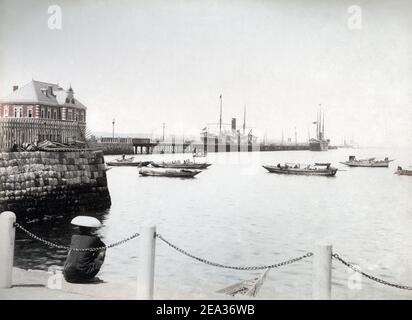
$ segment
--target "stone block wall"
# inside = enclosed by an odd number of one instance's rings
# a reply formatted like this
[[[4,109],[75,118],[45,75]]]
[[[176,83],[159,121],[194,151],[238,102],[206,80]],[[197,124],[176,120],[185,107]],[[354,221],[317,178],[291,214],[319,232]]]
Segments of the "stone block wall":
[[[19,215],[33,215],[37,216],[48,215],[55,215],[67,212],[83,212],[100,211],[110,207],[111,201],[107,183],[104,159],[102,151],[77,151],[75,152],[24,152],[0,153],[0,212],[7,210],[13,211]]]

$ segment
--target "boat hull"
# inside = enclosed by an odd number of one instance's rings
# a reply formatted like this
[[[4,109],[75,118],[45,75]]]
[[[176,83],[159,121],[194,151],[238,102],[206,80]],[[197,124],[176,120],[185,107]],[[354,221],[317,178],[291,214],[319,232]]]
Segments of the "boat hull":
[[[412,176],[412,170],[399,170],[395,172],[395,174],[407,176]]]
[[[183,169],[204,169],[208,168],[211,164],[207,163],[194,163],[188,164],[180,163],[182,164],[166,163],[151,163],[152,166],[158,168],[164,168]]]
[[[279,168],[276,166],[265,166],[261,166],[271,173],[283,174],[296,175],[317,176],[329,176],[331,177],[336,175],[337,169],[319,169],[315,170],[301,169],[288,168],[288,169],[283,168]]]
[[[138,162],[118,162],[115,161],[111,162],[107,162],[105,163],[109,166],[120,166],[137,167],[141,167],[149,165],[151,163],[150,161]]]
[[[202,171],[194,170],[169,170],[149,169],[141,169],[140,171],[139,169],[139,174],[143,176],[152,176],[169,177],[188,178],[192,178],[201,172]]]
[[[366,167],[383,168],[388,168],[389,164],[389,162],[381,163],[361,163],[345,162],[341,162],[339,163],[344,164],[350,167]]]
[[[324,140],[312,140],[311,142],[310,140],[309,147],[310,151],[328,151],[328,141]]]

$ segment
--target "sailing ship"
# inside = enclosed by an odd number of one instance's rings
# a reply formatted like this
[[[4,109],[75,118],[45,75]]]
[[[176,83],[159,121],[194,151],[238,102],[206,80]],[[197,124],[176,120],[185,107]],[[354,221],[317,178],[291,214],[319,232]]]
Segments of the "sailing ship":
[[[201,172],[203,172],[199,170],[177,169],[171,169],[151,168],[143,168],[139,170],[139,174],[143,176],[152,176],[171,177],[188,178],[192,178]]]
[[[388,159],[390,158],[386,157],[382,160],[376,160],[376,158],[361,159],[357,160],[355,156],[349,156],[349,157],[348,161],[343,162],[339,162],[346,165],[350,167],[388,167],[390,162],[394,161],[395,160],[390,160]]]
[[[394,173],[400,175],[412,176],[412,170],[403,169],[400,165],[399,167],[398,165],[397,169],[398,170]]]
[[[305,165],[294,163],[286,163],[283,165],[279,164],[275,166],[273,165],[263,165],[262,167],[269,171],[271,173],[285,174],[300,175],[306,175],[327,176],[335,176],[338,169],[333,167],[332,167],[330,163],[315,163],[314,165],[308,164],[310,165]]]
[[[327,151],[328,149],[329,143],[329,139],[325,139],[324,118],[324,114],[321,109],[320,110],[317,114],[317,121],[312,123],[317,125],[316,126],[316,138],[313,138],[309,140],[309,147],[310,151]]]

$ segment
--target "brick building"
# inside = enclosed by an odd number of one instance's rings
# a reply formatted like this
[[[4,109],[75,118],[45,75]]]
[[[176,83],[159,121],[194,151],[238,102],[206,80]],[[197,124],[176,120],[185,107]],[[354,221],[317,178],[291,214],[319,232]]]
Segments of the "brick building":
[[[75,140],[84,140],[86,124],[86,107],[78,100],[74,96],[74,92],[72,87],[66,90],[56,84],[48,83],[33,80],[20,88],[17,86],[13,86],[13,90],[10,95],[0,100],[0,150],[6,150],[11,148],[15,144],[20,145],[24,143],[34,143],[40,141],[47,140],[65,143]]]

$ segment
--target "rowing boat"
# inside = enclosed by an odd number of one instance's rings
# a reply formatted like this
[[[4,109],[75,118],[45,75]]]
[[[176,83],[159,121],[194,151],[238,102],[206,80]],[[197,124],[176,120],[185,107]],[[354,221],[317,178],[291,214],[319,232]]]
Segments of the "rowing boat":
[[[153,162],[152,161],[151,166],[158,168],[165,168],[184,169],[205,169],[212,165],[209,163],[197,163],[187,160],[183,162],[179,161],[165,162]]]
[[[316,163],[313,165],[309,165],[293,164],[287,163],[284,165],[277,164],[276,166],[272,165],[263,165],[262,167],[269,171],[271,173],[285,174],[296,175],[304,175],[327,176],[335,176],[338,168],[331,167],[329,163]]]
[[[408,176],[412,176],[412,170],[402,169],[402,167],[400,166],[398,166],[397,171],[396,170],[395,174]]]
[[[375,160],[375,158],[361,159],[357,160],[355,156],[349,156],[349,160],[344,162],[339,162],[346,165],[350,167],[367,167],[382,168],[386,168],[388,167],[390,162],[395,161],[393,160],[389,160],[388,157],[387,157],[382,160]]]
[[[201,171],[197,170],[179,169],[172,169],[152,168],[143,168],[139,170],[139,174],[143,176],[154,176],[171,177],[188,178],[192,178],[201,172]]]
[[[144,167],[150,164],[152,162],[148,161],[137,162],[129,161],[114,161],[110,162],[105,163],[109,166],[121,166],[138,167]]]

